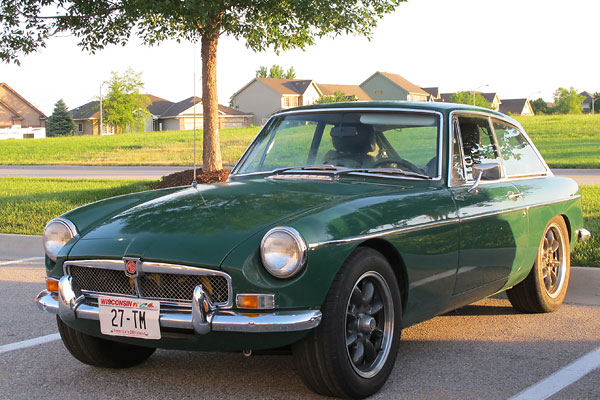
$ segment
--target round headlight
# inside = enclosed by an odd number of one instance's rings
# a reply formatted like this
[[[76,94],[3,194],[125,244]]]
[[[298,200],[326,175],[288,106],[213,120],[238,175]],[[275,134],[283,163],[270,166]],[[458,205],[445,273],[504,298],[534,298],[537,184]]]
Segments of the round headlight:
[[[44,229],[43,236],[43,241],[45,252],[51,260],[56,261],[57,255],[61,248],[75,236],[77,235],[77,230],[73,223],[63,218],[55,218],[48,223]]]
[[[299,232],[292,228],[288,227],[278,227],[272,229],[266,233],[261,242],[261,257],[264,266],[269,273],[278,278],[288,278],[293,276],[299,272],[305,263],[307,251],[307,246]]]

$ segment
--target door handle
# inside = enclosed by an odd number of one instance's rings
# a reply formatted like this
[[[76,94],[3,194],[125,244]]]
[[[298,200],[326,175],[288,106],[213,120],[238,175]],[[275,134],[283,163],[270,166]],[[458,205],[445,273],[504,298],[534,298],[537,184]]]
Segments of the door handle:
[[[522,192],[517,193],[511,192],[510,191],[507,195],[507,198],[510,200],[516,200],[524,195]]]

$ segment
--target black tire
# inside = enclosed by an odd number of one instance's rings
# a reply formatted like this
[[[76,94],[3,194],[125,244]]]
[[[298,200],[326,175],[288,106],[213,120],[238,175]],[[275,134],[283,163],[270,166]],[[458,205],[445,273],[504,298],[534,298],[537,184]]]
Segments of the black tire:
[[[82,333],[68,326],[57,316],[57,322],[60,335],[64,345],[67,349],[75,358],[84,363],[89,365],[106,368],[128,368],[140,364],[149,358],[154,352],[156,348],[138,346],[111,341],[99,338]]]
[[[385,384],[394,366],[401,334],[401,324],[402,312],[400,292],[395,275],[389,263],[381,253],[369,248],[359,248],[345,261],[333,282],[321,310],[323,315],[320,325],[301,341],[295,344],[292,349],[299,373],[305,384],[314,391],[323,395],[340,397],[363,398],[374,394]]]
[[[568,231],[565,223],[562,217],[558,216],[550,220],[544,231],[541,240],[534,265],[528,276],[523,281],[507,291],[507,295],[513,307],[519,311],[531,313],[545,313],[555,311],[563,302],[567,291],[570,275],[570,247]]]

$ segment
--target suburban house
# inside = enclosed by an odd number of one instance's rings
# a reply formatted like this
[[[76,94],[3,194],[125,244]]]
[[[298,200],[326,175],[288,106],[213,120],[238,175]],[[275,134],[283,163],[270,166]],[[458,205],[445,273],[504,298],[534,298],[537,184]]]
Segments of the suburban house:
[[[239,109],[251,111],[253,115],[252,124],[256,125],[260,125],[264,124],[270,115],[280,110],[299,106],[313,104],[322,94],[316,83],[310,80],[269,78],[255,78],[231,96],[231,106],[238,111]]]
[[[497,93],[486,93],[475,91],[476,92],[470,91],[465,91],[472,94],[479,94],[483,96],[485,100],[489,102],[495,111],[499,111],[502,102],[498,97]],[[440,93],[440,99],[435,101],[444,102],[451,102],[450,97],[455,93]]]
[[[500,106],[499,111],[505,114],[509,114],[519,116],[533,116],[534,112],[529,100],[525,98],[520,99],[502,99]]]
[[[48,117],[44,114],[5,83],[0,83],[0,128],[10,128],[14,127],[29,128],[44,128]]]
[[[359,85],[366,93],[370,97],[374,100],[401,100],[421,102],[428,102],[431,94],[399,75],[380,71],[376,72]]]
[[[425,92],[429,93],[430,97],[429,96],[428,101],[433,102],[439,102],[441,99],[441,93],[440,95],[439,87],[428,87],[426,88],[422,88]]]
[[[592,107],[594,96],[592,93],[585,91],[581,92],[580,95],[584,96],[584,99],[582,105],[582,112],[585,114],[589,113],[592,111]]]
[[[171,130],[178,130],[193,129],[194,113],[194,97],[189,98],[177,103],[153,95],[147,94],[150,102],[146,107],[150,114],[144,128],[144,132]],[[98,135],[98,122],[100,114],[100,106],[99,101],[92,101],[70,111],[76,124],[76,134],[85,135]],[[219,128],[244,127],[248,126],[252,115],[220,105],[219,106]],[[196,127],[202,129],[202,100],[196,96],[195,104],[196,108]],[[109,126],[103,125],[103,134],[110,134],[114,133]]]
[[[328,96],[333,96],[336,92],[340,92],[344,94],[349,97],[355,96],[359,101],[367,101],[372,100],[360,86],[356,85],[350,85],[328,84],[324,84],[318,83],[317,87],[321,95]]]
[[[203,114],[202,99],[198,97],[191,97],[177,103],[173,103],[161,113],[154,123],[154,130],[190,130],[194,128],[194,120],[197,129],[203,129]],[[247,113],[228,107],[218,104],[219,129],[228,128],[237,128],[249,126],[254,115]]]

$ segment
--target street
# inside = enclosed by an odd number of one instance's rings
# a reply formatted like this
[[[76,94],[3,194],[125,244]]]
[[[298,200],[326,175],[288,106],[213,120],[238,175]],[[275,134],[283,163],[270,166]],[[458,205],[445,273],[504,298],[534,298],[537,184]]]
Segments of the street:
[[[541,386],[552,391],[551,399],[600,398],[600,364],[593,354],[572,368],[563,368],[600,348],[600,269],[574,268],[566,303],[557,312],[549,314],[519,314],[503,296],[495,296],[404,330],[396,365],[388,382],[373,399],[505,399],[518,394],[558,372],[551,388],[544,381]],[[105,370],[84,365],[71,356],[58,339],[55,316],[39,311],[33,300],[44,284],[44,271],[40,238],[35,236],[0,235],[0,399],[69,398],[103,399],[124,398],[162,399],[173,398],[277,398],[296,399],[317,397],[305,387],[296,373],[292,357],[288,355],[256,355],[249,357],[228,353],[205,353],[159,350],[144,364],[127,370]],[[587,374],[579,373],[572,384],[567,385],[575,370],[581,372],[583,362],[591,372]]]

